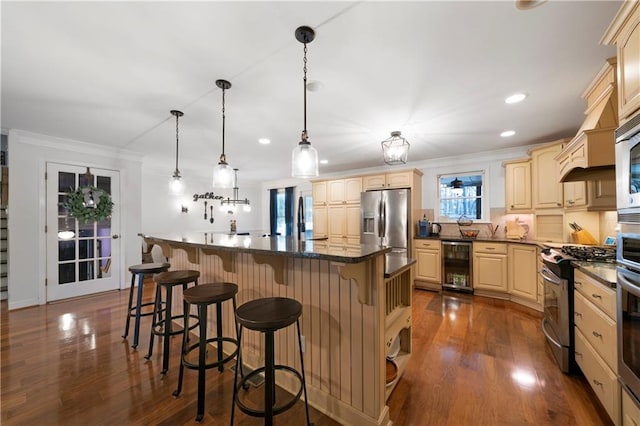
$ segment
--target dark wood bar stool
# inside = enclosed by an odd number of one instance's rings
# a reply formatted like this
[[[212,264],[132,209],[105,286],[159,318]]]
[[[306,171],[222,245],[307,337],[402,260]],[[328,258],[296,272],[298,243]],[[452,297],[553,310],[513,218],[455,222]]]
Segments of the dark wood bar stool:
[[[183,320],[183,314],[174,315],[172,309],[172,291],[174,286],[182,286],[183,292],[187,290],[189,282],[196,284],[201,272],[194,270],[177,270],[159,273],[153,277],[156,284],[155,305],[150,337],[149,351],[145,358],[150,360],[153,350],[154,339],[156,335],[163,337],[163,366],[161,374],[166,374],[168,370],[170,343],[170,337],[182,333],[183,328],[173,327],[172,320]],[[165,301],[162,300],[162,288],[165,288]],[[199,325],[195,322],[189,329],[195,328]],[[192,317],[197,319],[197,315],[191,315]]]
[[[139,338],[140,318],[143,316],[153,315],[154,311],[142,312],[143,306],[154,306],[156,301],[142,303],[144,276],[151,275],[167,271],[170,267],[170,263],[145,263],[143,264],[135,265],[128,268],[132,275],[127,311],[127,315],[124,334],[121,336],[126,339],[129,333],[130,321],[131,316],[135,318],[134,325],[134,337],[132,346],[135,350],[138,346]],[[136,300],[136,305],[132,306],[135,287],[135,280],[137,276],[138,284]]]
[[[239,347],[237,365],[235,370],[233,399],[230,425],[233,425],[235,406],[248,415],[256,417],[265,417],[264,425],[273,425],[273,417],[293,407],[304,391],[306,418],[307,425],[311,425],[310,421],[308,404],[299,318],[302,313],[302,305],[294,299],[278,297],[271,297],[249,301],[236,309],[236,320],[239,325],[238,334],[238,343]],[[265,334],[265,365],[245,374],[238,383],[238,370],[242,369],[241,345],[243,328],[258,331]],[[289,366],[275,364],[274,337],[275,332],[294,323],[297,327],[298,343],[301,370],[300,372]],[[250,408],[241,401],[238,394],[240,388],[247,389],[247,381],[264,372],[264,411]],[[276,407],[276,391],[275,370],[286,370],[293,374],[300,382],[300,389],[290,400]]]
[[[206,369],[217,367],[221,373],[224,369],[224,364],[232,360],[238,352],[237,323],[234,327],[236,334],[235,338],[223,336],[222,323],[222,302],[232,300],[234,315],[236,310],[236,295],[238,291],[238,286],[231,282],[202,284],[189,288],[183,292],[184,331],[183,336],[181,362],[177,390],[172,394],[177,397],[181,393],[183,380],[184,368],[198,370],[198,392],[196,421],[200,422],[204,415]],[[190,345],[188,343],[190,305],[197,305],[199,324],[199,338],[197,343]],[[207,338],[207,329],[208,307],[215,304],[216,316],[216,337]],[[207,345],[211,342],[215,342],[217,347],[216,355],[213,360],[207,360]],[[223,342],[231,342],[236,348],[224,358],[223,347]],[[197,361],[190,361],[190,354],[195,353],[197,349]]]

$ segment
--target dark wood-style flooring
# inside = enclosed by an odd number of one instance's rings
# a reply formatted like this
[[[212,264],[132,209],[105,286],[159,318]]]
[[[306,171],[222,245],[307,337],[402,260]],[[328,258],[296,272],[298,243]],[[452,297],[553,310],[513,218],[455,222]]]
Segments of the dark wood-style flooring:
[[[509,302],[454,293],[439,294],[415,289],[413,311],[413,353],[407,369],[389,400],[390,416],[395,425],[600,425],[610,423],[583,377],[563,375],[554,363],[540,331],[540,314]],[[135,352],[121,336],[124,326],[128,291],[108,293],[8,312],[6,302],[1,303],[1,425],[190,425],[195,423],[196,405],[196,371],[186,370],[183,394],[177,398],[171,397],[177,381],[180,338],[173,338],[169,374],[161,376],[161,345],[157,344],[150,362],[144,359],[148,346],[149,317],[143,318],[140,347]],[[203,424],[229,424],[233,373],[226,369],[221,375],[214,369],[207,371],[206,411]],[[301,401],[292,410],[276,417],[276,424],[304,424],[304,410]],[[236,425],[262,425],[261,419],[251,418],[236,410]],[[338,424],[312,408],[311,419],[318,426]],[[147,285],[147,298],[151,295],[152,285]]]

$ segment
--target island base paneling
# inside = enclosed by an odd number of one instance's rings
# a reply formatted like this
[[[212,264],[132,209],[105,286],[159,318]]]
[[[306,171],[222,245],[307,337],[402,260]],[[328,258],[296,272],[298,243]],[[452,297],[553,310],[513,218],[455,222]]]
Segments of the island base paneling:
[[[303,304],[301,327],[304,338],[304,360],[309,401],[312,406],[344,424],[379,425],[390,423],[386,404],[384,364],[385,314],[385,291],[373,291],[373,304],[361,304],[358,285],[375,285],[376,277],[383,277],[384,257],[378,256],[366,261],[372,279],[371,283],[358,283],[353,279],[344,279],[340,273],[341,263],[318,259],[284,257],[282,284],[277,282],[278,274],[270,264],[257,264],[251,253],[233,253],[232,266],[216,255],[201,253],[190,261],[186,251],[172,247],[169,258],[173,269],[195,269],[201,272],[200,283],[227,281],[235,283],[240,287],[237,296],[238,305],[256,298],[277,296],[294,298]],[[300,368],[295,328],[276,333],[276,363]],[[263,365],[264,342],[259,333],[245,331],[243,335],[242,360],[252,368]],[[223,329],[225,334],[233,334],[234,319],[232,309],[223,309]],[[299,385],[295,380],[278,377],[278,384],[290,392],[296,392]],[[173,303],[181,303],[183,295],[179,292],[174,297]],[[208,328],[215,329],[215,318],[210,318]]]

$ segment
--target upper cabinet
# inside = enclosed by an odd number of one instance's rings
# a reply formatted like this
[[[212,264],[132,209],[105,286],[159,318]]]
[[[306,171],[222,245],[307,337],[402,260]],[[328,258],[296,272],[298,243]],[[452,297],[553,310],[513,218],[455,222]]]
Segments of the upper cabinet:
[[[555,158],[562,150],[564,144],[569,139],[563,139],[538,147],[532,148],[529,152],[531,157],[532,175],[533,209],[556,209],[563,207],[563,185],[558,179],[558,163]]]
[[[603,37],[601,43],[606,44],[616,44],[618,65],[617,71],[618,89],[618,111],[620,125],[640,108],[640,4],[636,2],[626,1],[622,5]]]
[[[347,204],[360,203],[360,195],[362,191],[362,179],[359,177],[327,181],[328,203],[331,204]]]
[[[362,177],[362,187],[364,191],[380,189],[401,188],[415,188],[415,178],[421,179],[422,174],[416,170],[405,170],[405,171],[372,175],[367,175]]]
[[[520,160],[508,161],[504,163],[505,171],[505,191],[506,213],[526,213],[531,212],[532,208],[531,175],[531,161],[528,159]]]

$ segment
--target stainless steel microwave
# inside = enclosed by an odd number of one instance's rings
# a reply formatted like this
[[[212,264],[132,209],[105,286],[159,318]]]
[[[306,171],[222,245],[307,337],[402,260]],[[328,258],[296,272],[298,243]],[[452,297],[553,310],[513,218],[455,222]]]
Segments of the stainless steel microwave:
[[[616,178],[618,221],[621,223],[640,223],[640,114],[638,114],[622,125],[616,131],[615,157],[616,161]]]

